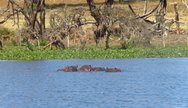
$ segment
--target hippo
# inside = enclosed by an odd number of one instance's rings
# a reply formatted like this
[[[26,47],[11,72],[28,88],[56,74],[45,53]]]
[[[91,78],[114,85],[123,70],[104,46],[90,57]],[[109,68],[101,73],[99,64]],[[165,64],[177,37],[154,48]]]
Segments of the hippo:
[[[92,70],[95,71],[105,71],[107,69],[104,67],[92,67]]]
[[[105,72],[122,72],[121,69],[117,68],[106,68]]]
[[[78,70],[84,72],[89,72],[93,71],[93,67],[90,65],[85,65],[81,66]]]
[[[96,67],[89,65],[84,65],[80,67],[76,66],[66,66],[62,69],[58,69],[58,71],[71,72],[75,72],[79,71],[84,72],[93,72],[91,71],[96,72],[103,72],[101,71],[110,72],[122,72],[122,70],[118,68],[112,68],[106,67],[108,68],[102,67]]]
[[[77,72],[78,70],[78,66],[65,66],[63,69],[64,72]]]

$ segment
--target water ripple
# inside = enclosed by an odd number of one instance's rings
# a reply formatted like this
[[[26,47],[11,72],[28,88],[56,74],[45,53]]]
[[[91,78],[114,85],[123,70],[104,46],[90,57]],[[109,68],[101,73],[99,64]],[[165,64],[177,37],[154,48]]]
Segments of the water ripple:
[[[86,60],[60,60],[38,61],[0,61],[0,108],[188,108],[188,66],[188,58],[172,58],[174,59],[166,58],[161,59],[155,58],[150,59],[108,59]],[[71,73],[57,72],[56,70],[64,66],[69,65],[84,65],[87,64],[99,66],[117,67],[122,69],[124,71],[122,73],[112,74],[95,72],[97,73]]]

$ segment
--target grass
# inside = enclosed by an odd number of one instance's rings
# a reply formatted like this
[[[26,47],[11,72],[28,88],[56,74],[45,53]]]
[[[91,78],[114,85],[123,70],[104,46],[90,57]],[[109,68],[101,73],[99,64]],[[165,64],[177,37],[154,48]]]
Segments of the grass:
[[[96,59],[100,58],[101,59],[120,58],[156,58],[160,57],[164,58],[175,57],[188,57],[188,47],[186,46],[168,46],[165,48],[161,47],[153,48],[136,48],[134,47],[126,49],[112,48],[105,50],[102,48],[89,47],[84,49],[74,48],[67,49],[63,50],[58,49],[56,50],[43,50],[37,49],[39,50],[30,51],[22,47],[10,47],[0,51],[0,59],[3,60],[41,60],[60,59]]]

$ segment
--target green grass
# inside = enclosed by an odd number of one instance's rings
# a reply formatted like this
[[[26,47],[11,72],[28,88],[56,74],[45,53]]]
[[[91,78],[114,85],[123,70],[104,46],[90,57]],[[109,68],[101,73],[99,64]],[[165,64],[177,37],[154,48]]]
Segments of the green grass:
[[[188,47],[186,46],[169,46],[165,48],[161,47],[153,48],[134,48],[134,47],[127,49],[109,48],[111,49],[105,50],[103,48],[99,48],[91,47],[83,49],[76,48],[72,48],[63,50],[43,50],[37,49],[39,50],[29,51],[29,50],[22,47],[12,47],[6,48],[0,51],[0,59],[3,60],[40,60],[59,59],[95,59],[100,58],[104,59],[115,58],[155,58],[160,57],[164,58],[171,57],[188,57]]]

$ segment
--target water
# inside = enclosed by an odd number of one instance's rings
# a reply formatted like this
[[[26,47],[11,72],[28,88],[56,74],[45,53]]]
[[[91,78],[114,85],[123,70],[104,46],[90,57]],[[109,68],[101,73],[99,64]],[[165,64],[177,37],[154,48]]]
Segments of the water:
[[[188,108],[188,58],[160,59],[154,59],[120,59],[98,60],[64,60],[42,61],[0,61],[0,108]],[[89,64],[96,66],[101,66],[116,67],[120,68],[124,71],[120,73],[115,73],[95,72],[87,73],[83,72],[73,73],[57,72],[56,70],[66,65],[84,65]]]

